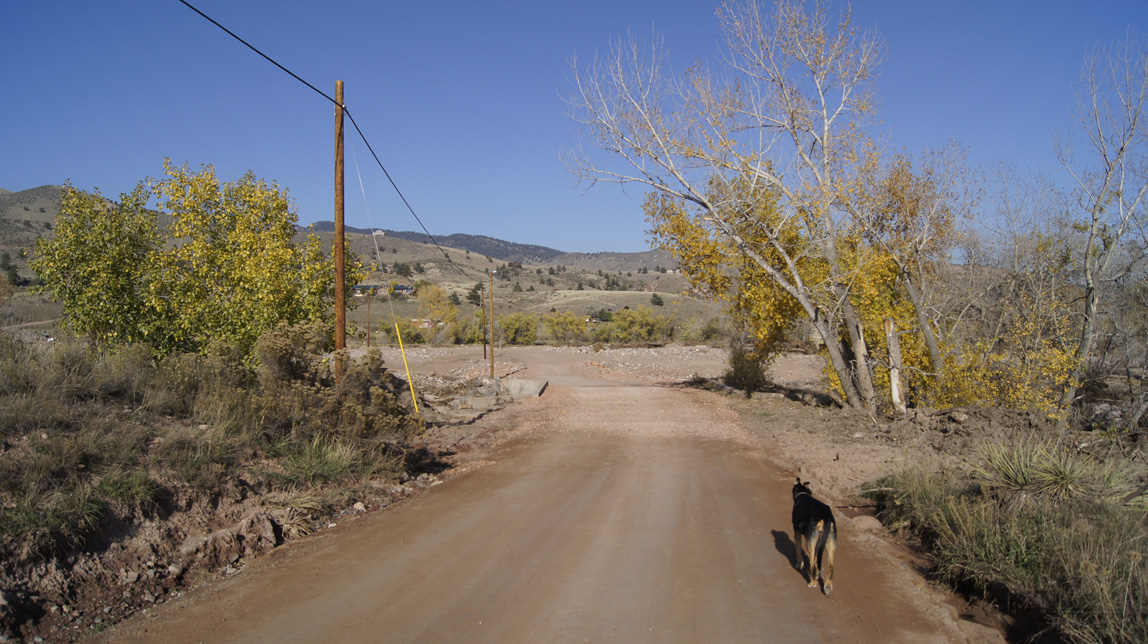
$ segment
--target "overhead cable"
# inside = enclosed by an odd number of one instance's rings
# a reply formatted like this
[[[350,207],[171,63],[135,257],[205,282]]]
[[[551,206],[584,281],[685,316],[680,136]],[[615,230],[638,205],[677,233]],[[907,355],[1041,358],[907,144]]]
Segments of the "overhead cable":
[[[341,107],[380,168],[401,200],[431,241],[447,260],[452,262],[449,255],[439,244],[423,223],[380,160],[370,143],[350,112],[344,103]],[[185,0],[177,0],[182,4],[213,24],[275,66],[323,97],[336,106],[340,106],[336,100],[299,76],[261,51]]]

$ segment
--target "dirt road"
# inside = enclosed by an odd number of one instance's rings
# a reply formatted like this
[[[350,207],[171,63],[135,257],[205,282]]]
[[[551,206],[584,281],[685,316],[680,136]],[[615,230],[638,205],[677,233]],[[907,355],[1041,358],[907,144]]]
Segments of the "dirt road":
[[[198,590],[102,635],[109,642],[942,642],[969,640],[904,581],[907,573],[843,524],[833,597],[808,589],[790,563],[794,555],[789,521],[791,474],[767,459],[766,454],[742,429],[719,395],[679,387],[603,379],[568,354],[528,353],[525,376],[547,378],[552,384],[545,394],[510,411],[519,430],[488,457],[490,464],[436,486],[426,494],[273,551],[235,577]]]

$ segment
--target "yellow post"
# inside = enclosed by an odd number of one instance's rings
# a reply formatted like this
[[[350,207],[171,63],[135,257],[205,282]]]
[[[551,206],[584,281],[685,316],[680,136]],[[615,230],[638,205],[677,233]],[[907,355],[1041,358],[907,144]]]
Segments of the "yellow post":
[[[401,337],[401,331],[397,322],[395,323],[396,333],[400,347],[400,351],[403,358],[404,366],[406,373],[413,403],[416,414],[419,413],[413,381],[411,377]]]

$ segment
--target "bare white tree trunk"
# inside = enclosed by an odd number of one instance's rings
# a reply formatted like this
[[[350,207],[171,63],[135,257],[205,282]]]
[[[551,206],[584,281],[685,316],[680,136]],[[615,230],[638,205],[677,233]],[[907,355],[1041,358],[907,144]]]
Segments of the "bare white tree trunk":
[[[883,320],[889,354],[889,370],[891,399],[895,410],[900,414],[906,413],[907,409],[902,392],[901,372],[902,366],[902,360],[898,338],[893,318],[887,317]]]

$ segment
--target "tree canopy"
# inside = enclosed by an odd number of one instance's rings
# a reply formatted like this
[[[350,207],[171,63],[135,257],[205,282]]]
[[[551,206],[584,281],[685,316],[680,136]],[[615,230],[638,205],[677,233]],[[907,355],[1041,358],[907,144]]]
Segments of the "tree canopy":
[[[145,342],[162,354],[178,351],[202,351],[213,341],[227,341],[249,352],[260,334],[280,324],[329,319],[334,287],[333,261],[325,255],[318,237],[311,235],[301,244],[295,243],[297,217],[284,190],[249,173],[234,182],[220,182],[210,164],[196,171],[164,161],[164,177],[144,179],[117,203],[66,185],[54,237],[38,239],[31,265],[43,282],[41,289],[61,302],[69,324],[100,342]],[[352,260],[347,271],[348,285],[359,282],[363,268]]]

